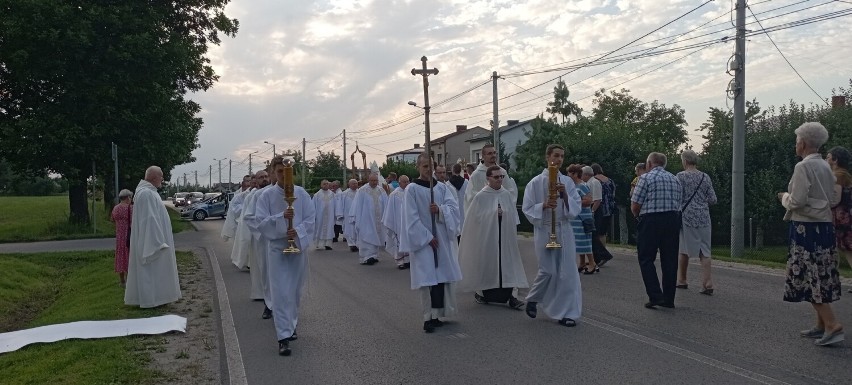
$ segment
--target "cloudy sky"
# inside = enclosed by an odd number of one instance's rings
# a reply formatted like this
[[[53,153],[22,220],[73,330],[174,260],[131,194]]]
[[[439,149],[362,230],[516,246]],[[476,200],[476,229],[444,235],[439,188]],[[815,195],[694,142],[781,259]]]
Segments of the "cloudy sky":
[[[415,116],[420,110],[406,104],[410,99],[423,106],[422,78],[409,74],[424,54],[440,73],[430,79],[432,138],[451,132],[457,124],[490,127],[492,90],[489,80],[493,70],[506,77],[498,81],[500,121],[528,119],[544,111],[556,81],[548,81],[563,74],[573,100],[589,111],[594,90],[627,88],[639,99],[683,106],[686,111],[691,141],[697,146],[703,143],[696,129],[706,120],[708,107],[732,107],[724,92],[731,78],[724,70],[734,48],[733,41],[686,50],[690,45],[715,41],[734,35],[731,12],[732,0],[716,0],[610,56],[671,50],[675,52],[615,64],[590,66],[571,72],[568,66],[592,61],[700,6],[704,0],[434,0],[430,1],[346,0],[321,1],[235,0],[225,10],[241,24],[236,38],[225,38],[221,46],[212,47],[208,55],[221,80],[209,91],[192,97],[202,105],[204,122],[194,163],[179,166],[171,173],[173,180],[184,173],[206,185],[211,164],[214,184],[219,178],[217,160],[223,158],[233,160],[232,173],[234,181],[248,170],[248,155],[254,152],[254,166],[272,156],[272,142],[278,151],[301,149],[302,138],[307,139],[307,156],[312,159],[319,150],[342,154],[342,130],[347,130],[348,153],[358,143],[371,159],[382,163],[385,155],[423,142],[423,118]],[[823,98],[830,97],[832,88],[850,85],[852,42],[848,41],[849,16],[769,33],[797,70]],[[747,43],[746,98],[758,100],[763,106],[784,104],[791,99],[801,103],[823,103],[790,68],[765,35],[755,35]],[[749,6],[766,28],[852,8],[852,1],[751,0]],[[485,84],[447,103],[437,104],[481,84]],[[748,13],[749,30],[761,29]],[[223,182],[228,178],[227,159],[222,170]]]

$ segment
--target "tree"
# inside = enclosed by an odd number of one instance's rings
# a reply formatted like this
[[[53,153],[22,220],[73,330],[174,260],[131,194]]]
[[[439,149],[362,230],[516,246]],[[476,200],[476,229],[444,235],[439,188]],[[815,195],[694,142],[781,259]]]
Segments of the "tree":
[[[330,180],[339,179],[343,174],[342,158],[333,152],[323,152],[319,149],[319,153],[316,158],[308,161],[307,164],[310,171],[308,184],[310,185],[310,188],[304,187],[310,191],[319,187],[320,182],[324,179]]]
[[[138,180],[148,165],[157,164],[167,173],[176,165],[192,161],[191,151],[197,147],[197,136],[202,124],[199,104],[184,98],[187,92],[206,91],[217,79],[206,55],[209,44],[220,44],[219,32],[234,37],[239,23],[225,16],[223,11],[229,0],[199,0],[191,2],[99,2],[87,0],[72,2],[0,0],[3,16],[0,20],[0,148],[15,169],[25,173],[47,170],[63,175],[69,182],[70,221],[85,224],[89,221],[85,183],[94,173],[102,179],[111,178],[110,142],[119,145],[125,186]]]
[[[387,159],[385,163],[380,168],[381,175],[386,177],[391,172],[395,172],[398,176],[407,175],[412,180],[415,178],[419,177],[419,172],[414,161],[408,162],[401,160]],[[447,167],[452,167],[452,165],[447,165]]]
[[[562,117],[562,123],[564,126],[570,115],[575,115],[575,118],[579,118],[582,109],[577,104],[570,101],[569,98],[570,93],[564,81],[560,78],[557,84],[554,88],[554,100],[547,103],[546,112],[550,113],[555,121],[557,115]]]

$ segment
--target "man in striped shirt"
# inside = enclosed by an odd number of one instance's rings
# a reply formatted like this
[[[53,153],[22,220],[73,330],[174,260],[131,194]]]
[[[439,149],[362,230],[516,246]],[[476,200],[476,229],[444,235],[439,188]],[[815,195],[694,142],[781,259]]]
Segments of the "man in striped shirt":
[[[640,177],[631,197],[631,211],[638,221],[637,228],[637,249],[641,273],[649,300],[645,307],[651,309],[660,306],[674,309],[674,303],[678,263],[679,235],[681,223],[680,217],[682,188],[677,178],[665,169],[667,160],[664,154],[654,152],[648,155],[646,166],[647,172]],[[662,287],[658,278],[655,265],[656,255],[659,250],[662,276]]]

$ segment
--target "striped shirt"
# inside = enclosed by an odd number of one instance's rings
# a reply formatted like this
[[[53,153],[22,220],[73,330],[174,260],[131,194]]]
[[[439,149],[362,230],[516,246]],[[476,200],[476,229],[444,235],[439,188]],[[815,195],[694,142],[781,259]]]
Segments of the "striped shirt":
[[[676,211],[680,211],[682,195],[682,188],[679,181],[674,175],[667,171],[662,166],[657,166],[640,177],[631,197],[631,201],[641,205],[640,215],[663,212]]]

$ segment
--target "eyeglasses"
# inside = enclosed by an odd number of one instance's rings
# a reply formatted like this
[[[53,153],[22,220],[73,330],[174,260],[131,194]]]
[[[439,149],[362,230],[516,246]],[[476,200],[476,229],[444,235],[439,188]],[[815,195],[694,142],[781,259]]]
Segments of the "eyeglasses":
[[[497,179],[502,179],[506,176],[504,175],[493,175],[489,177]]]

